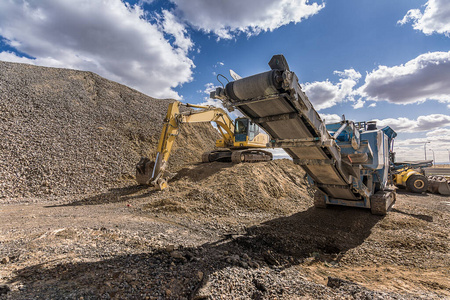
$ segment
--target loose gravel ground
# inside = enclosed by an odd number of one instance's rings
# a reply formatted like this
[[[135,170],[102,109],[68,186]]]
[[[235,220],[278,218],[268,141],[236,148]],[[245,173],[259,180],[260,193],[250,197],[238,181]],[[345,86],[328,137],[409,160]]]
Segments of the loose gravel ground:
[[[311,200],[307,196],[301,205],[288,197],[284,199],[288,206],[298,206],[290,212],[271,209],[230,209],[224,214],[226,205],[219,209],[204,208],[200,214],[194,207],[206,207],[210,200],[203,198],[185,209],[175,209],[173,203],[165,202],[161,205],[161,200],[177,195],[180,191],[153,192],[132,186],[111,192],[115,197],[107,196],[100,202],[75,197],[54,202],[15,204],[3,204],[0,211],[0,284],[3,288],[1,299],[123,299],[128,298],[159,299],[437,299],[450,298],[449,265],[449,198],[437,195],[418,195],[401,192],[393,209],[386,217],[372,216],[368,210],[339,207],[316,209],[311,206]]]
[[[450,197],[430,194],[412,194],[399,189],[397,203],[385,217],[371,215],[368,210],[343,207],[313,208],[312,199],[304,182],[302,169],[288,160],[249,164],[214,163],[199,164],[201,153],[213,144],[217,134],[211,126],[184,127],[168,169],[176,173],[169,183],[170,189],[160,192],[135,185],[133,180],[134,166],[141,155],[153,156],[168,101],[154,99],[90,73],[0,62],[0,139],[0,299],[441,299],[450,298],[449,211]]]

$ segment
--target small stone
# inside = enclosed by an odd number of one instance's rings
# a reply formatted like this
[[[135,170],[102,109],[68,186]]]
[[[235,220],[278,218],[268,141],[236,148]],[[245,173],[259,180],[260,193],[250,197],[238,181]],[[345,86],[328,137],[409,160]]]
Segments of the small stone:
[[[174,258],[179,259],[183,259],[184,257],[181,252],[177,251],[173,251],[169,254]]]
[[[210,293],[211,284],[210,282],[206,282],[197,292],[193,299],[197,300],[210,299],[211,297],[211,291]]]
[[[340,278],[330,277],[329,275],[328,279],[327,286],[331,288],[339,288],[343,285],[356,285],[355,283],[350,281],[341,279]]]
[[[199,281],[202,281],[204,276],[204,273],[202,271],[198,271],[197,273],[197,277]]]
[[[192,260],[194,258],[194,254],[188,251],[188,252],[185,253],[185,256],[187,260]]]
[[[10,263],[8,262],[10,261],[9,257],[4,257],[1,259],[1,263],[4,264]]]
[[[253,283],[258,290],[262,292],[266,292],[267,290],[267,289],[264,284],[264,283],[256,279],[253,279]]]
[[[237,255],[234,255],[230,256],[231,259],[235,261],[241,260],[240,259],[239,255],[235,254]]]
[[[276,258],[275,258],[270,250],[269,250],[265,252],[264,251],[263,256],[264,260],[270,265],[279,265],[279,263]]]
[[[170,244],[171,245],[167,245],[165,249],[167,252],[171,252],[174,251],[175,247],[174,245]]]
[[[6,295],[10,290],[11,292],[11,290],[8,285],[0,285],[0,295]]]

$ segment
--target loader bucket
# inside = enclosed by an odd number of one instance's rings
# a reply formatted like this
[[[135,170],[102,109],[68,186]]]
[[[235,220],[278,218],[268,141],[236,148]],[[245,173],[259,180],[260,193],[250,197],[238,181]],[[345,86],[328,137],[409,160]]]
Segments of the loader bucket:
[[[428,183],[429,181],[428,190],[429,192],[444,195],[450,195],[450,183],[445,177],[441,176],[428,176]]]

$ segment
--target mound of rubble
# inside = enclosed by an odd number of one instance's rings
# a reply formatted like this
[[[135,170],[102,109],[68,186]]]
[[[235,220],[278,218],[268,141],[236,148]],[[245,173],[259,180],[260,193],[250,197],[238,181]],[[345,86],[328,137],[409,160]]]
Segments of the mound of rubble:
[[[176,176],[169,181],[170,189],[157,196],[158,200],[150,202],[147,209],[157,212],[182,212],[221,215],[235,215],[236,213],[251,212],[279,213],[284,214],[297,210],[301,207],[307,207],[313,204],[306,188],[303,170],[289,160],[284,159],[269,162],[234,164],[217,162],[206,164],[189,165],[177,172]]]
[[[125,86],[105,79],[93,73],[64,69],[41,67],[0,61],[0,179],[0,200],[5,198],[55,196],[84,193],[100,192],[112,187],[116,187],[133,178],[135,165],[141,156],[154,157],[162,125],[170,100],[154,99]],[[184,163],[200,161],[202,152],[213,148],[215,139],[219,136],[217,132],[210,124],[184,125],[171,158],[173,168],[181,167]]]

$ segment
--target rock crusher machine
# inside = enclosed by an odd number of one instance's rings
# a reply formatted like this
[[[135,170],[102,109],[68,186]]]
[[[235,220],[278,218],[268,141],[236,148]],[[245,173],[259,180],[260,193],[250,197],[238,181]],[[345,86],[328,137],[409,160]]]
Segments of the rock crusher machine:
[[[341,205],[357,207],[370,208],[373,214],[384,215],[395,200],[395,191],[389,187],[390,150],[396,134],[389,126],[379,129],[372,123],[356,123],[346,120],[326,126],[301,88],[295,73],[291,71],[283,55],[274,55],[269,63],[270,71],[243,78],[235,77],[235,81],[229,82],[226,86],[211,93],[211,98],[220,99],[229,111],[237,109],[245,116],[265,130],[272,137],[267,147],[282,148],[293,159],[294,163],[300,165],[306,172],[310,183],[316,190],[314,198],[316,207],[325,207],[329,205]]]

